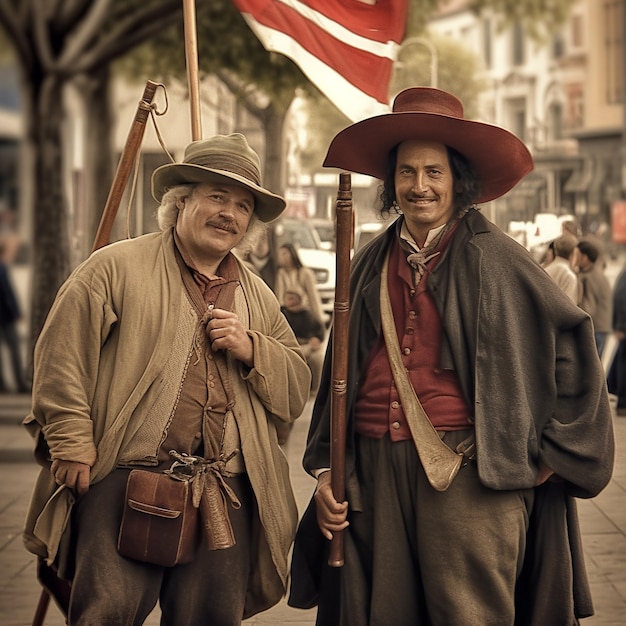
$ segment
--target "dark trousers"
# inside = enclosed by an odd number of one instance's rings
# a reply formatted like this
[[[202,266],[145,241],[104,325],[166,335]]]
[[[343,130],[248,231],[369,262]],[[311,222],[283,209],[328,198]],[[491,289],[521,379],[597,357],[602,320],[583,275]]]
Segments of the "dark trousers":
[[[381,440],[359,437],[357,444],[357,464],[363,499],[363,511],[350,513],[350,530],[346,545],[346,561],[342,575],[342,611],[341,624],[379,626],[451,626],[512,626],[515,618],[515,585],[523,563],[529,514],[534,490],[496,492],[480,484],[474,462],[463,467],[447,492],[437,492],[428,483],[412,441],[392,443],[387,435]],[[448,446],[455,447],[468,433],[448,433]]]
[[[242,620],[249,573],[250,549],[254,496],[246,475],[226,479],[243,504],[240,510],[228,509],[237,544],[229,549],[208,551],[204,539],[191,563],[168,568],[126,559],[118,554],[116,546],[122,514],[128,470],[119,469],[113,472],[102,481],[90,487],[89,491],[76,505],[72,522],[76,540],[75,574],[72,583],[68,623],[72,626],[133,626],[142,624],[159,601],[162,615],[161,626],[238,626]]]

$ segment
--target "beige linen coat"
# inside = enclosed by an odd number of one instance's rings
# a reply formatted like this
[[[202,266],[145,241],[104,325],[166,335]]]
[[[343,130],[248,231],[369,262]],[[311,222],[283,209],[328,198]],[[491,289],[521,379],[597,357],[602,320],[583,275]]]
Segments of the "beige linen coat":
[[[77,268],[60,289],[35,348],[35,369],[32,412],[24,422],[34,436],[43,435],[53,458],[79,461],[91,465],[91,483],[99,482],[119,464],[157,465],[157,454],[171,420],[189,359],[194,357],[194,336],[203,330],[183,285],[171,230],[113,244],[98,251]],[[263,281],[239,263],[241,285],[236,289],[234,307],[254,344],[254,366],[250,371],[239,362],[228,360],[235,401],[233,411],[240,438],[242,455],[256,498],[262,531],[255,534],[256,544],[245,615],[253,614],[278,602],[286,588],[288,571],[287,560],[297,521],[297,509],[289,478],[288,464],[277,440],[274,419],[290,422],[300,415],[309,396],[310,372],[286,319],[281,314],[277,300]],[[25,548],[52,563],[55,559],[75,499],[68,489],[56,485],[48,468],[44,466],[36,482],[24,529]]]

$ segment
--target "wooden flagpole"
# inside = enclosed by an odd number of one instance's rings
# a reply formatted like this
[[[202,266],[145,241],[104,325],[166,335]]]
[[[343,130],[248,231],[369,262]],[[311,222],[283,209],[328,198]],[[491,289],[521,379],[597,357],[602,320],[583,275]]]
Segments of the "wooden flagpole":
[[[185,51],[191,114],[192,139],[195,141],[202,138],[201,116],[200,111],[199,78],[199,71],[196,18],[195,0],[183,0]]]

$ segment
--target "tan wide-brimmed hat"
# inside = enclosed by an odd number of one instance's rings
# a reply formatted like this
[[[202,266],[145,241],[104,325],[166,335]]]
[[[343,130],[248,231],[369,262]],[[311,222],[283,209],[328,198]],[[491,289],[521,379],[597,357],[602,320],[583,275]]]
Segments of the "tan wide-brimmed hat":
[[[196,140],[186,147],[183,162],[164,165],[156,169],[152,176],[152,195],[159,203],[167,189],[180,184],[195,183],[220,182],[228,184],[238,184],[250,190],[255,198],[255,212],[262,222],[269,222],[279,217],[286,207],[284,198],[262,187],[260,169],[260,161],[258,155],[249,145],[245,137],[237,132],[229,135],[217,135],[205,140]]]
[[[501,196],[508,191],[533,169],[532,155],[522,141],[512,133],[500,127],[482,122],[465,119],[462,102],[450,93],[434,88],[417,87],[404,90],[396,96],[391,113],[377,116],[355,123],[338,133],[331,142],[324,164],[325,167],[334,167],[383,179],[387,174],[389,152],[397,145],[406,140],[436,141],[455,149],[467,159],[479,177],[480,191],[476,202],[485,202]]]

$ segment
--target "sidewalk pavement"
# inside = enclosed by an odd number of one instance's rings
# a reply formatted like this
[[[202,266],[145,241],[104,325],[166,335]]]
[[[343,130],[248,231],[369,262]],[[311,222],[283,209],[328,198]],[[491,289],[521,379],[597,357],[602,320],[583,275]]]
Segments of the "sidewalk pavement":
[[[21,529],[30,494],[38,469],[32,458],[31,441],[20,422],[29,410],[29,396],[5,396],[0,397],[0,622],[5,626],[25,626],[30,625],[42,590],[36,578],[35,558],[24,549],[21,538]],[[596,612],[595,616],[582,621],[583,626],[624,626],[626,622],[626,417],[616,417],[617,459],[613,479],[607,488],[597,497],[591,500],[579,500],[579,513],[583,536],[583,544]],[[312,405],[310,401],[302,417],[297,421],[284,448],[290,463],[293,483],[300,512],[304,511],[314,487],[314,482],[300,467]],[[305,611],[288,607],[284,601],[272,609],[245,621],[245,626],[314,626],[316,609]],[[51,602],[44,622],[46,626],[63,626],[65,622],[59,609]],[[156,609],[146,622],[146,626],[159,626],[159,611]]]

